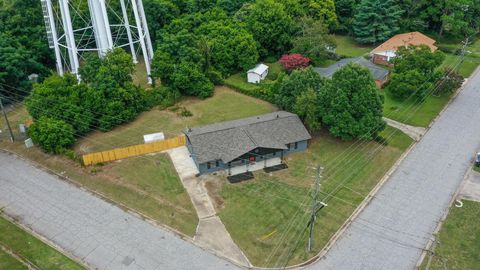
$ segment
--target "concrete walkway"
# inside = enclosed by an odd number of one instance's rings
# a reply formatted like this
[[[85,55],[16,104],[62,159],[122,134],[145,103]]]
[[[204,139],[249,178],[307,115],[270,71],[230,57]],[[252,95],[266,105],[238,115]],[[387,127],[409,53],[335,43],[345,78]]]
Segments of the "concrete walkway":
[[[449,207],[452,199],[463,180],[466,172],[471,168],[473,155],[480,146],[480,69],[477,69],[464,88],[439,117],[428,131],[401,164],[368,205],[346,230],[325,257],[309,268],[318,269],[353,270],[357,269],[382,270],[409,270],[414,269],[423,251],[432,238],[432,234]]]
[[[205,187],[203,182],[197,176],[198,170],[186,146],[172,149],[166,151],[170,156],[173,163],[182,182],[190,197],[199,217],[199,223],[196,234],[194,238],[194,242],[203,247],[211,250],[218,255],[225,257],[243,266],[247,267],[251,266],[250,262],[241,250],[235,243],[218,216],[216,216],[216,211]]]
[[[420,127],[411,126],[403,123],[398,122],[394,120],[384,117],[383,119],[386,121],[387,125],[400,130],[415,141],[419,141],[425,133],[426,132],[426,128]]]
[[[472,170],[471,170],[464,182],[462,188],[459,193],[459,198],[469,200],[480,202],[480,173],[476,171]]]
[[[151,270],[166,269],[234,269],[238,267],[180,238],[174,234],[128,213],[121,209],[87,192],[33,166],[29,163],[12,155],[0,151],[0,207],[4,213],[48,240],[53,245],[84,262],[93,269],[110,269],[114,270],[131,269]]]

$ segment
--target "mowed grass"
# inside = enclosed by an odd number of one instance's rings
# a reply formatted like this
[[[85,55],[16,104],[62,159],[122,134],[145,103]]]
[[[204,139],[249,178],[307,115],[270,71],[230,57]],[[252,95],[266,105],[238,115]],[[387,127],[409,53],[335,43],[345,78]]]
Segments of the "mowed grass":
[[[459,64],[458,71],[462,76],[466,78],[470,76],[473,72],[480,64],[480,39],[477,38],[477,40],[467,47],[467,52],[464,61],[460,64],[459,62],[460,58],[459,56],[451,53],[446,53],[446,58],[444,62],[441,67],[442,69],[449,67],[455,67]],[[440,46],[447,48],[451,50],[456,50],[460,48],[462,44],[458,43],[455,44],[451,43],[450,44],[441,44]]]
[[[28,267],[23,264],[23,263],[19,261],[14,257],[7,253],[1,249],[0,250],[0,269],[19,270],[28,270]]]
[[[437,116],[449,101],[452,95],[452,94],[447,93],[437,96],[429,95],[424,102],[416,102],[411,99],[404,101],[395,100],[387,91],[381,89],[381,93],[384,97],[384,116],[409,125],[423,127],[427,127]]]
[[[339,35],[332,35],[332,36],[335,41],[337,45],[336,49],[336,53],[343,56],[348,57],[356,57],[363,56],[368,53],[372,51],[375,47],[376,46],[368,45],[363,45],[356,43],[356,42],[352,37]]]
[[[0,246],[12,252],[22,259],[27,260],[39,269],[66,269],[70,270],[79,269],[85,269],[85,268],[56,250],[39,240],[3,217],[0,216]],[[28,269],[27,267],[15,258],[0,249],[0,269]]]
[[[275,106],[268,103],[236,92],[225,87],[217,87],[213,97],[202,100],[195,98],[186,98],[177,105],[182,106],[192,112],[193,116],[189,117],[180,117],[174,112],[167,110],[159,110],[155,109],[145,112],[138,116],[136,120],[130,123],[120,126],[109,132],[104,133],[99,131],[92,133],[85,138],[80,138],[75,147],[76,152],[82,154],[106,150],[143,143],[143,135],[151,133],[164,132],[167,137],[174,137],[182,134],[182,131],[189,127],[194,127],[217,122],[237,119],[267,113],[276,110]]]
[[[213,197],[220,202],[220,217],[235,241],[242,249],[255,266],[281,267],[302,262],[318,253],[394,163],[413,141],[398,130],[389,127],[381,134],[389,143],[387,147],[375,142],[344,142],[332,137],[325,132],[321,132],[315,135],[306,152],[286,157],[289,169],[268,174],[263,172],[255,172],[255,179],[237,184],[230,184],[224,178],[214,180],[217,185],[221,186]],[[311,209],[311,188],[314,182],[316,165],[324,166],[320,199],[340,185],[346,185],[328,201],[328,206],[319,212],[315,229],[313,251],[306,252],[307,231],[306,227]]]
[[[431,261],[430,270],[439,270],[448,269],[453,270],[476,269],[480,269],[480,226],[478,226],[480,214],[480,202],[466,201],[464,199],[462,208],[452,207],[448,216],[440,231],[438,244],[436,246],[434,251],[435,253]],[[424,260],[421,269],[426,269],[429,257],[428,254]]]

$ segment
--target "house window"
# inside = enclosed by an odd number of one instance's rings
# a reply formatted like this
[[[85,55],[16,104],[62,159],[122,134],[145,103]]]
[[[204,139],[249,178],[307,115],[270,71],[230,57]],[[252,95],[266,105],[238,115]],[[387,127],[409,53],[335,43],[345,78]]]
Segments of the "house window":
[[[211,163],[209,162],[207,162],[207,169],[211,169]]]
[[[295,142],[294,147],[294,149],[297,149],[298,147],[298,142]]]
[[[215,166],[218,167],[219,167],[219,160],[216,160]]]
[[[290,150],[290,144],[287,144],[287,150]]]
[[[276,152],[274,151],[272,154],[272,156],[276,156]]]

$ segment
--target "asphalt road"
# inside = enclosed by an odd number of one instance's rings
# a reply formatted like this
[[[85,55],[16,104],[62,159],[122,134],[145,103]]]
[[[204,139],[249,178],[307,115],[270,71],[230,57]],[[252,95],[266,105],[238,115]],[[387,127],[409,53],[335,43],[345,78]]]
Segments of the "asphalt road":
[[[6,154],[0,151],[0,206],[6,214],[15,218],[69,253],[74,256],[81,259],[90,266],[97,269],[236,269],[233,265],[181,239],[173,234],[148,223],[98,198],[93,195],[41,170],[14,156]]]
[[[342,270],[366,269],[370,270],[379,269],[392,270],[413,269],[441,217],[449,206],[449,202],[462,181],[467,170],[471,167],[474,154],[480,145],[480,75],[478,71],[469,81],[463,90],[438,119],[438,120],[414,148],[382,188],[373,200],[345,232],[333,248],[329,251],[324,259],[314,265],[309,269],[329,269]]]

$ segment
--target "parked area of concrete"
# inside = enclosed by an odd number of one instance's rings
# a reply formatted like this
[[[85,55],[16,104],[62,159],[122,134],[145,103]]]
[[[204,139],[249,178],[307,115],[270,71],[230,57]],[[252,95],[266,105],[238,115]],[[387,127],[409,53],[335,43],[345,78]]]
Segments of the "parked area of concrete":
[[[462,188],[459,193],[458,198],[480,202],[480,173],[476,171],[472,170],[468,175],[463,184]]]
[[[350,269],[397,269],[414,269],[418,260],[442,217],[449,207],[451,201],[466,173],[472,167],[472,158],[480,145],[480,76],[478,68],[464,88],[437,120],[401,164],[364,210],[351,224],[324,258],[310,267],[313,269]]]
[[[390,126],[400,130],[415,141],[419,141],[426,132],[426,129],[422,127],[418,127],[412,126],[398,122],[394,120],[384,117],[385,122]]]
[[[132,215],[117,207],[87,192],[37,168],[25,161],[0,151],[0,207],[6,215],[14,218],[20,223],[28,227],[71,255],[82,260],[93,269],[214,269],[236,269],[236,266],[182,239],[170,232]]]
[[[196,176],[199,172],[186,146],[167,150],[167,152],[170,156],[173,163],[186,190],[190,197],[199,217],[199,223],[196,234],[193,241],[200,246],[208,249],[219,255],[234,261],[238,264],[247,267],[251,265],[249,261],[233,240],[218,216],[216,216],[216,211],[205,187],[203,182]]]

